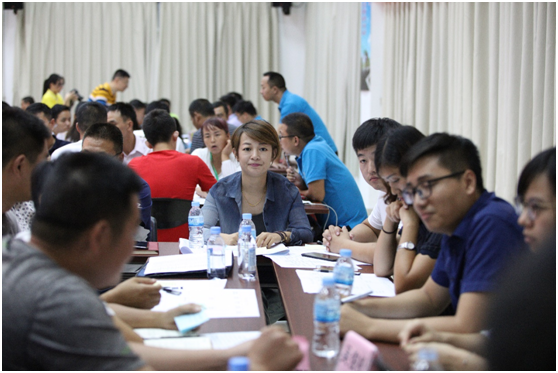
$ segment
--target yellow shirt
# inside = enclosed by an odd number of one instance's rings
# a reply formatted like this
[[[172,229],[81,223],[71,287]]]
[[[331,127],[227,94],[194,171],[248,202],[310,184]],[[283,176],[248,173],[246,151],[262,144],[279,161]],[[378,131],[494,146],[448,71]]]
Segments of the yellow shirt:
[[[41,102],[48,106],[50,108],[57,104],[64,105],[64,102],[65,104],[63,97],[58,93],[54,93],[51,89],[47,89],[46,93],[43,96]]]
[[[94,101],[102,103],[108,106],[114,104],[116,101],[116,94],[113,94],[109,83],[105,83],[96,87],[91,93],[89,97],[89,101]]]

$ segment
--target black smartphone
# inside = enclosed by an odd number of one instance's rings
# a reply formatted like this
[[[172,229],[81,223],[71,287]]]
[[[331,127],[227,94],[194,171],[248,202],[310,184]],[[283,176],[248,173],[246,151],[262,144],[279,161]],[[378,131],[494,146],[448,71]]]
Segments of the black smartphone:
[[[311,252],[307,253],[302,253],[301,255],[303,256],[312,258],[325,260],[335,262],[339,259],[339,256],[337,256],[325,253],[315,252]]]
[[[134,249],[142,249],[147,250],[147,241],[136,241],[134,247]]]

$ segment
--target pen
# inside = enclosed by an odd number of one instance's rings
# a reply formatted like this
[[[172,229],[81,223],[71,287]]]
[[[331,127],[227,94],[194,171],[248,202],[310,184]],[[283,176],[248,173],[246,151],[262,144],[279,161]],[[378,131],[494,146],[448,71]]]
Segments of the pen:
[[[346,298],[341,299],[341,303],[346,303],[361,299],[366,297],[369,295],[373,294],[373,290],[362,294],[345,297]]]
[[[181,295],[182,292],[171,287],[163,287],[162,290],[168,293],[175,295]]]

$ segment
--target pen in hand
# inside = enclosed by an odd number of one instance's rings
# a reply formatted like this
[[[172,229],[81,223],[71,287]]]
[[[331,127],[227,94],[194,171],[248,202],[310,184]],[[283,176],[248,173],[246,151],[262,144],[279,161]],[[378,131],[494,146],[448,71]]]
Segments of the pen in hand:
[[[366,297],[374,293],[372,292],[374,291],[370,291],[362,294],[345,297],[341,299],[341,303],[346,303],[358,300]]]
[[[162,290],[173,295],[181,295],[182,293],[182,292],[171,287],[162,287]]]

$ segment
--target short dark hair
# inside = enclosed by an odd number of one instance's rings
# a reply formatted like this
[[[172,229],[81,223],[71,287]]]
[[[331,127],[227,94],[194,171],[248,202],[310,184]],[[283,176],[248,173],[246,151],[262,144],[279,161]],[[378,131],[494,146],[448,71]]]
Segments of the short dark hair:
[[[211,117],[213,118],[208,118],[203,124],[201,128],[202,130],[202,137],[204,134],[204,130],[209,129],[209,127],[214,127],[223,130],[227,134],[229,134],[229,131],[227,122],[220,118],[216,117]]]
[[[106,106],[97,102],[85,102],[79,109],[77,112],[77,125],[83,134],[92,124],[102,122],[107,122],[107,110]]]
[[[227,115],[230,115],[228,106],[227,105],[224,101],[216,101],[212,103],[213,110],[219,107],[223,107]]]
[[[411,126],[405,125],[388,132],[377,144],[374,156],[376,171],[379,172],[381,168],[386,166],[399,168],[404,156],[412,147],[415,144],[425,137],[419,130]]]
[[[88,229],[101,220],[108,220],[115,234],[120,234],[129,216],[130,208],[130,197],[141,190],[141,183],[139,177],[130,169],[112,157],[102,154],[83,152],[78,152],[63,155],[55,161],[54,167],[44,182],[41,202],[33,219],[32,228],[32,234],[42,240],[61,249],[74,242]]]
[[[55,162],[51,162],[45,161],[38,164],[33,171],[31,178],[31,190],[32,200],[36,211],[40,203],[44,182],[52,170]]]
[[[56,120],[60,114],[61,113],[64,111],[70,111],[70,109],[68,106],[57,104],[56,104],[51,108],[52,118],[54,118]]]
[[[122,102],[118,102],[108,107],[108,112],[114,111],[118,111],[125,120],[130,119],[133,124],[133,129],[136,130],[140,129],[137,119],[136,113],[132,105],[127,103]]]
[[[130,106],[131,104],[134,108],[135,109],[144,109],[146,108],[146,104],[143,102],[137,99],[134,99],[130,101]]]
[[[31,96],[27,96],[21,99],[23,100],[20,100],[29,104],[31,104],[35,103],[35,101],[33,97]]]
[[[546,175],[553,194],[555,195],[556,191],[556,147],[553,147],[542,152],[537,155],[531,160],[527,164],[522,171],[518,181],[517,194],[520,198],[523,198],[527,190],[533,181],[540,175]]]
[[[189,113],[192,118],[194,115],[194,113],[198,113],[204,117],[210,117],[215,115],[215,113],[212,104],[206,99],[197,99],[193,101],[192,102],[189,107]]]
[[[40,153],[44,152],[45,140],[50,138],[51,134],[42,121],[33,115],[19,108],[3,108],[2,115],[2,162],[3,168],[14,158],[23,153],[31,163],[35,162]]]
[[[44,81],[43,88],[43,95],[45,94],[50,87],[50,84],[54,84],[58,82],[59,81],[64,79],[63,77],[57,74],[52,74]]]
[[[167,113],[171,113],[170,112],[169,106],[164,103],[160,101],[151,101],[147,106],[145,110],[145,115],[149,114],[152,111],[157,109],[166,111]]]
[[[159,143],[163,142],[164,143],[169,142],[173,134],[177,129],[175,120],[170,115],[168,112],[160,109],[155,109],[145,116],[142,127],[146,138],[149,143],[154,146]]]
[[[281,122],[287,126],[288,135],[291,135],[299,137],[302,140],[307,143],[312,140],[315,136],[314,128],[311,119],[306,114],[300,113],[292,113],[285,116]]]
[[[252,120],[238,127],[234,132],[231,139],[231,146],[238,152],[240,146],[240,142],[242,134],[245,134],[253,139],[262,143],[271,145],[272,149],[272,159],[275,159],[281,151],[280,143],[276,129],[272,125],[265,121],[261,120]]]
[[[373,118],[364,122],[358,127],[353,136],[352,143],[354,151],[356,152],[378,144],[381,139],[390,131],[401,126],[401,124],[394,120],[389,118]]]
[[[46,119],[50,121],[52,118],[52,112],[51,110],[46,104],[42,103],[33,103],[26,108],[26,111],[30,113],[31,114],[36,115],[40,113],[43,113]]]
[[[121,131],[115,126],[109,123],[95,123],[88,128],[83,137],[83,141],[88,137],[96,139],[109,141],[113,144],[113,148],[117,156],[123,152],[123,136]]]
[[[2,110],[7,109],[5,108],[9,108],[11,107],[7,102],[3,101],[2,102]]]
[[[233,108],[233,113],[237,113],[242,114],[246,113],[250,115],[251,116],[257,116],[257,111],[251,101],[247,101],[241,100],[236,103]]]
[[[126,71],[122,69],[118,69],[113,75],[112,80],[116,79],[117,78],[129,78],[131,77],[129,73]]]
[[[268,84],[270,88],[272,87],[276,87],[283,91],[286,90],[286,85],[284,77],[280,74],[279,73],[270,71],[263,74],[263,76],[267,76],[268,78]]]
[[[233,94],[229,93],[220,97],[219,100],[223,102],[231,108],[239,101],[237,96]],[[227,111],[228,112],[229,112],[228,108]]]
[[[438,164],[454,173],[469,169],[472,170],[476,177],[476,185],[477,191],[482,192],[484,189],[480,156],[477,148],[472,141],[461,136],[453,135],[446,133],[435,133],[426,137],[413,146],[405,155],[400,168],[401,174],[406,177],[409,169],[420,159],[427,156],[438,156]]]
[[[161,98],[160,100],[159,98],[159,101],[165,104],[169,107],[169,111],[170,110],[171,102],[170,100],[165,98]]]

